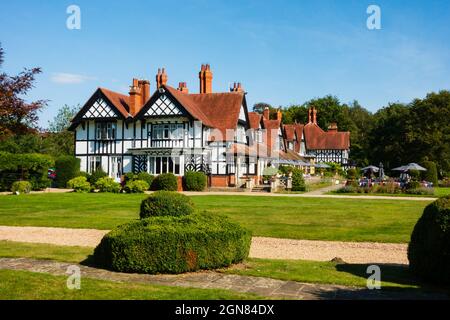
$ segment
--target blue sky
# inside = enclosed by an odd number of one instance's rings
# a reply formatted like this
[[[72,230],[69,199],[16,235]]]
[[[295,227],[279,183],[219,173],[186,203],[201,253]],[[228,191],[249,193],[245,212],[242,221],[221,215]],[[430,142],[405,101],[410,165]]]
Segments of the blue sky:
[[[3,69],[10,74],[18,73],[25,67],[42,66],[43,72],[37,79],[36,86],[27,98],[52,100],[40,116],[40,124],[44,128],[62,104],[83,104],[99,86],[126,93],[133,77],[150,79],[152,92],[155,88],[155,76],[158,66],[167,68],[169,85],[176,86],[179,81],[186,81],[191,92],[198,92],[198,72],[202,63],[209,63],[214,74],[213,91],[226,91],[230,83],[240,80],[247,92],[249,105],[260,101],[286,106],[329,94],[337,95],[344,103],[355,99],[372,112],[392,102],[406,102],[425,96],[427,92],[450,88],[450,1],[377,1],[323,0],[271,1],[253,0],[229,1],[199,0],[167,1],[19,1],[2,3],[0,14],[0,41],[6,52]],[[367,30],[367,8],[371,3],[381,7],[381,30]],[[66,29],[67,8],[72,3],[81,8],[81,30]]]

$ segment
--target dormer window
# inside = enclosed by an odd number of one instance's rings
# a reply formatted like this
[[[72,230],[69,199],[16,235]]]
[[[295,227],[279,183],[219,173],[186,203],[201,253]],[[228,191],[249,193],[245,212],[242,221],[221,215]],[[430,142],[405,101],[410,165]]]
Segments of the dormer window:
[[[112,140],[116,139],[117,124],[114,122],[97,122],[96,125],[96,139],[99,140]]]

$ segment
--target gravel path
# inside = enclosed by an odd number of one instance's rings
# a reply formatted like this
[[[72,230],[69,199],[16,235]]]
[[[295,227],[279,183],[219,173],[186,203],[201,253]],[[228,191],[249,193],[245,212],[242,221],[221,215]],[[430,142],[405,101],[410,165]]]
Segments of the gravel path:
[[[349,263],[382,263],[407,264],[407,244],[378,243],[358,242],[321,241],[309,240],[299,240],[259,237],[253,237],[250,253],[250,257],[256,258],[279,259],[296,259],[320,261],[329,261],[334,258],[338,257]],[[43,243],[58,245],[95,247],[99,243],[101,239],[108,231],[106,230],[84,229],[53,228],[41,227],[22,227],[0,226],[0,240],[5,240],[21,242]]]

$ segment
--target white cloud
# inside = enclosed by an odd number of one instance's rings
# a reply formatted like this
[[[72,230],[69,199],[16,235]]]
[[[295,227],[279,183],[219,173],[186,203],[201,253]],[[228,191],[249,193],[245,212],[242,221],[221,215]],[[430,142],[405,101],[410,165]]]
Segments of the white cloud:
[[[78,84],[91,80],[95,80],[95,78],[93,77],[83,75],[67,73],[53,73],[51,77],[51,81],[60,84]]]

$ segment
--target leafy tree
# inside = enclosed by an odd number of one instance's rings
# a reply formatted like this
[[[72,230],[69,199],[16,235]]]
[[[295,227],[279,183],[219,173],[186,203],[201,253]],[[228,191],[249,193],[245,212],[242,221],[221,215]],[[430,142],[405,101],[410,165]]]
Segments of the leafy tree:
[[[66,104],[64,106],[59,109],[57,114],[53,119],[52,121],[49,121],[49,131],[52,132],[60,132],[65,131],[69,128],[72,119],[81,108],[79,104],[75,106],[70,106]]]
[[[269,110],[274,111],[275,109],[270,104],[263,102],[258,102],[260,103],[255,103],[253,107],[253,112],[256,112],[262,114],[262,113],[267,106],[269,108]]]
[[[10,76],[3,72],[0,75],[0,140],[6,139],[9,135],[20,134],[35,132],[37,128],[38,113],[48,102],[44,100],[39,100],[32,102],[26,102],[23,97],[34,87],[35,76],[41,73],[41,68],[25,69],[16,76]],[[0,69],[4,60],[4,51],[0,43]]]

